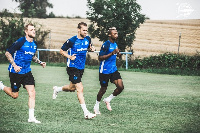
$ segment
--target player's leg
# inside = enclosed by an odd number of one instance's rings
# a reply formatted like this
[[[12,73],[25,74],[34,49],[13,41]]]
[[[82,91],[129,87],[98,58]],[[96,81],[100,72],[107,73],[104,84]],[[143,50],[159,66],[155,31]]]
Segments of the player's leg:
[[[101,114],[99,110],[99,105],[101,100],[107,89],[108,84],[110,76],[110,74],[105,74],[99,73],[99,79],[101,87],[97,95],[96,105],[95,103],[94,108],[95,115],[96,114]]]
[[[65,85],[60,87],[56,86],[53,87],[53,99],[56,99],[58,92],[64,91],[67,92],[75,92],[76,89],[74,84],[70,82],[70,84],[69,85]]]
[[[74,80],[74,76],[76,76],[78,74],[80,78],[79,70],[75,68],[73,68],[67,67],[66,69],[68,76],[69,74],[69,78],[70,84],[69,85],[61,86],[63,87],[54,86],[53,89],[53,99],[56,99],[58,92],[64,91],[69,92],[74,92],[75,90],[76,89],[74,84],[70,82],[74,82],[75,78]]]
[[[116,88],[112,94],[108,97],[104,99],[105,104],[106,103],[108,110],[112,110],[110,105],[110,101],[116,96],[118,95],[123,91],[124,87],[122,80],[122,79],[119,72],[117,71],[113,73],[111,77],[111,82],[115,84],[116,86]]]
[[[40,121],[36,120],[34,113],[35,109],[34,111],[35,107],[35,94],[36,96],[35,87],[35,81],[33,76],[31,72],[30,72],[26,74],[25,73],[23,80],[23,87],[27,90],[29,97],[28,103],[29,111],[29,117],[28,122],[38,123],[42,123]]]
[[[122,79],[117,79],[116,81],[115,79],[113,83],[116,85],[116,88],[113,93],[113,96],[116,96],[120,94],[124,89],[124,87]]]
[[[95,117],[96,115],[89,112],[87,108],[86,107],[86,106],[83,93],[83,86],[81,81],[80,83],[76,83],[75,85],[77,92],[77,96],[80,104],[82,108],[84,113],[84,117],[87,119],[90,119]]]
[[[112,94],[108,97],[104,99],[104,101],[109,102],[110,104],[110,102],[114,97],[118,95],[122,92],[124,88],[123,84],[122,79],[116,79],[118,80],[114,80],[113,82],[116,86],[116,88]]]
[[[12,88],[4,86],[4,88],[2,90],[8,95],[14,99],[18,98],[19,94],[19,92],[12,92]]]
[[[77,90],[77,96],[80,104],[85,104],[85,102],[83,94],[83,86],[81,81],[80,83],[76,83],[75,86]]]
[[[34,109],[35,107],[35,90],[34,85],[25,85],[25,87],[28,93],[29,97],[28,103],[29,109]],[[31,116],[31,117],[35,117],[33,116],[35,115]]]
[[[74,92],[76,90],[75,86],[71,81],[69,85],[65,85],[61,87],[57,87],[56,85],[56,88],[55,88],[57,92],[63,91],[70,92]]]
[[[95,103],[94,108],[94,113],[97,114],[101,114],[99,110],[99,105],[101,100],[107,89],[107,87],[104,87],[102,85],[97,95],[96,105]]]
[[[74,85],[71,81],[69,85],[66,85],[62,87],[62,91],[70,92],[74,92],[76,89],[75,85]]]
[[[97,101],[99,101],[100,102],[107,89],[107,85],[106,87],[101,86],[101,87],[97,95]]]
[[[25,87],[28,93],[29,97],[28,103],[29,109],[29,117],[28,122],[38,123],[42,123],[40,121],[36,120],[36,118],[34,114],[35,104],[35,98],[36,92],[35,94],[35,89],[34,85],[25,85]]]
[[[22,76],[18,74],[14,73],[11,73],[9,72],[10,81],[11,85],[11,87],[4,86],[2,82],[0,82],[0,86],[1,90],[2,90],[7,94],[13,98],[15,99],[18,98],[19,92],[18,94],[19,89],[21,86]]]

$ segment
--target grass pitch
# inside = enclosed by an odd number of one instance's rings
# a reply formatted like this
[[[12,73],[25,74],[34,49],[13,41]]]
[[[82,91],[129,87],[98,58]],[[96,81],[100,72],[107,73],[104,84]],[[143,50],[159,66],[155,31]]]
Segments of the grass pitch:
[[[170,75],[154,74],[135,72],[120,71],[124,83],[125,89],[122,93],[111,101],[112,111],[108,111],[104,103],[100,102],[100,110],[102,114],[91,120],[85,120],[83,116],[83,112],[77,99],[76,92],[59,92],[56,100],[52,100],[53,87],[54,85],[61,86],[69,83],[67,74],[64,67],[47,67],[43,69],[41,66],[32,65],[32,72],[36,81],[36,101],[35,114],[38,120],[42,122],[41,124],[28,123],[28,95],[26,89],[20,88],[18,99],[13,99],[8,96],[2,91],[0,91],[0,133],[8,132],[9,133],[52,133],[75,132],[104,132],[145,133],[173,133],[182,132],[189,133],[200,132],[200,76],[180,76]],[[98,79],[98,70],[86,69],[85,70],[82,81],[84,88],[84,94],[87,107],[92,112],[96,99],[97,93],[100,87]],[[10,86],[7,68],[9,64],[0,64],[0,79],[5,85]],[[109,96],[116,87],[110,83],[107,91],[103,98]]]

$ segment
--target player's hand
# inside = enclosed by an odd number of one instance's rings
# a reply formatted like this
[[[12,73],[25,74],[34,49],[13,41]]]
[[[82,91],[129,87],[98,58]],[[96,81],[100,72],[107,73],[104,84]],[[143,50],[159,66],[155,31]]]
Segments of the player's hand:
[[[22,67],[16,65],[15,64],[14,69],[16,73],[20,72]]]
[[[117,57],[121,58],[122,54],[120,52],[120,48],[118,54],[117,52]]]
[[[112,52],[113,56],[114,54],[118,54],[120,50],[117,48]]]
[[[90,46],[90,51],[93,52],[96,50],[94,46]]]
[[[68,58],[71,60],[75,60],[76,58],[76,54],[74,54]]]
[[[46,62],[41,62],[40,64],[44,69],[46,66]]]

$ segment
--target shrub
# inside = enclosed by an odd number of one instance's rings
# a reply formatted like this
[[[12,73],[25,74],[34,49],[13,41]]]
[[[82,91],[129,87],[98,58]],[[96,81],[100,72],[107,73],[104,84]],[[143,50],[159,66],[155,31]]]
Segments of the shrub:
[[[2,55],[0,59],[0,61],[5,61],[6,59],[4,53],[5,53],[7,48],[15,42],[16,40],[25,35],[24,32],[24,25],[28,23],[33,23],[35,26],[37,30],[36,31],[36,35],[35,40],[37,41],[38,45],[38,47],[43,48],[44,48],[45,40],[45,39],[50,31],[48,30],[43,30],[43,26],[41,24],[37,23],[34,22],[34,23],[29,20],[25,20],[20,16],[21,17],[17,17],[10,13],[10,15],[6,9],[1,15],[0,24],[0,55]]]
[[[198,54],[194,56],[181,55],[170,53],[165,53],[157,56],[153,56],[142,58],[144,59],[137,58],[134,60],[129,60],[129,68],[144,69],[149,69],[154,68],[159,69],[163,68],[174,69],[180,69],[195,70],[199,70],[200,68],[200,55]]]

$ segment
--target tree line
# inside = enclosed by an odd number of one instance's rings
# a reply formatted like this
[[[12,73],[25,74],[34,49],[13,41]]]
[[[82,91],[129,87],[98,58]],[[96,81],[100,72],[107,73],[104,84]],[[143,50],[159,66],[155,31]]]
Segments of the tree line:
[[[133,51],[132,44],[135,38],[135,33],[137,29],[141,24],[145,22],[146,16],[140,12],[142,7],[134,0],[94,0],[96,1],[91,0],[87,0],[87,5],[89,9],[86,13],[88,18],[91,22],[88,29],[89,35],[93,38],[97,37],[101,41],[105,41],[108,39],[107,32],[110,27],[116,27],[118,31],[119,36],[117,40],[118,45],[122,52],[128,49],[128,51]],[[6,48],[10,45],[20,36],[24,36],[23,30],[23,26],[25,22],[24,18],[28,17],[29,18],[47,18],[47,8],[53,8],[53,4],[46,0],[12,0],[19,3],[18,9],[23,13],[17,15],[11,14],[6,9],[1,13],[0,32],[0,48],[1,52],[0,54],[5,52]],[[48,31],[42,32],[42,30],[36,33],[44,40],[40,42],[41,47],[44,43],[45,36],[48,34]],[[48,15],[54,16],[53,11]]]

